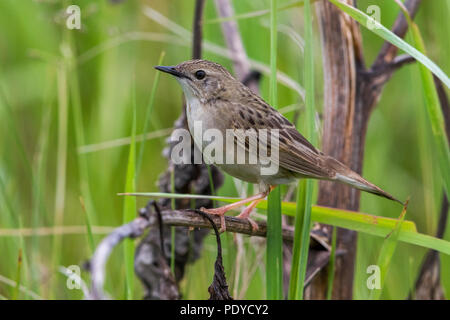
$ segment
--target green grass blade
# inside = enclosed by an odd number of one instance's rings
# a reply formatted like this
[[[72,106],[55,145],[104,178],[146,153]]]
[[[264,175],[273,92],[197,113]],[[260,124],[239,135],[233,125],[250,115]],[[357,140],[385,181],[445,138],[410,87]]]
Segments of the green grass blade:
[[[398,220],[356,212],[319,206],[312,206],[312,221],[352,230],[380,237],[386,237],[395,227]],[[401,231],[399,235],[399,240],[408,243],[439,251],[450,255],[450,242],[417,232],[414,222],[408,221],[404,221],[401,226]],[[282,207],[283,213],[291,216],[295,216],[295,210],[296,204],[289,202],[283,202]],[[267,201],[263,201],[256,207],[263,209],[267,207]]]
[[[66,68],[71,71],[68,76],[69,82],[70,96],[75,136],[75,141],[77,148],[85,144],[84,129],[82,110],[81,97],[75,51],[75,46],[73,42],[72,33],[67,32],[67,45],[69,46],[68,55],[65,60]],[[95,212],[90,189],[88,167],[86,155],[78,153],[77,161],[79,173],[79,183],[81,196],[80,200],[82,209],[83,210],[87,231],[87,239],[91,255],[95,251],[95,244],[92,230],[92,226],[95,215]]]
[[[20,288],[21,284],[22,263],[22,251],[20,248],[19,250],[17,262],[16,284],[15,288],[14,288],[12,296],[12,300],[17,300],[19,297]]]
[[[310,214],[308,218],[306,215],[307,196],[311,196],[309,193],[310,186],[307,186],[307,179],[303,179],[298,182],[297,198],[295,214],[294,246],[293,251],[292,266],[289,285],[289,299],[303,299],[304,277],[306,269],[305,256],[307,260],[307,254],[308,252],[307,247],[309,247],[309,229],[311,224],[310,219]]]
[[[207,20],[203,23],[208,24],[212,24],[244,19],[255,18],[263,16],[268,15],[271,13],[270,9],[262,9],[264,10],[259,10],[242,14],[240,14],[228,17],[212,19],[211,20]],[[279,7],[276,9],[278,12],[286,10],[297,7],[299,7],[303,6],[305,1],[303,0],[299,0],[301,1],[296,1]],[[317,0],[313,0],[311,1],[315,1]]]
[[[267,239],[266,262],[267,273],[266,277],[267,285],[267,299],[274,300],[278,300],[283,299],[283,279],[282,250],[281,217],[281,191],[280,187],[276,187],[268,196],[268,207],[267,230]]]
[[[300,247],[302,247],[297,244],[300,244],[302,240],[302,229],[304,217],[304,208],[303,204],[305,203],[304,199],[305,193],[300,190],[305,190],[306,179],[301,179],[298,184],[297,191],[297,201],[295,221],[294,230],[294,242],[292,260],[292,265],[290,277],[288,297],[291,301],[297,297],[297,284],[299,280],[300,260]]]
[[[36,183],[37,188],[33,187],[32,210],[32,216],[31,225],[34,231],[41,225],[46,213],[44,209],[44,204],[42,200],[42,195],[46,194],[46,186],[44,182],[47,177],[47,161],[50,148],[50,126],[53,110],[53,104],[52,102],[54,95],[49,93],[50,90],[54,88],[55,84],[53,80],[53,67],[52,69],[52,77],[47,82],[45,93],[45,99],[43,106],[46,110],[42,118],[38,143],[39,149],[37,153],[34,168]],[[30,262],[37,261],[40,245],[40,238],[34,233],[31,239]],[[40,294],[40,288],[39,284],[41,275],[38,268],[31,268],[31,289],[39,294]]]
[[[380,237],[386,237],[396,226],[398,219],[395,219],[346,210],[313,205],[311,213],[311,221],[326,224],[359,232]],[[425,248],[433,249],[441,252],[450,255],[450,242],[424,234],[418,233],[414,222],[410,221],[403,221],[399,238],[400,241],[411,244],[421,246]],[[240,198],[216,197],[199,195],[185,194],[155,193],[133,193],[129,195],[153,197],[175,198],[208,199],[215,199],[223,202],[232,203],[243,199]],[[282,213],[288,216],[296,217],[296,203],[292,202],[282,202]],[[267,211],[268,201],[263,199],[255,208]]]
[[[58,118],[57,158],[55,190],[54,207],[54,216],[53,225],[55,229],[58,227],[63,225],[64,220],[66,189],[67,152],[68,134],[68,100],[67,69],[65,64],[58,67]],[[52,266],[56,268],[60,265],[60,260],[62,253],[62,237],[58,235],[53,236],[52,251]],[[51,286],[53,289],[56,283],[53,283]]]
[[[283,299],[283,279],[282,256],[282,242],[281,209],[281,191],[279,185],[269,194],[268,201],[267,236],[266,262],[267,268],[266,280],[267,284],[267,298],[273,300],[278,300]],[[277,70],[277,0],[271,0],[270,5],[270,61],[271,73],[269,93],[269,102],[273,107],[277,107],[277,79],[276,81]]]
[[[127,168],[125,191],[134,193],[136,184],[136,145],[135,141],[136,129],[136,112],[135,89],[135,85],[132,86],[133,92],[132,104],[133,112],[132,129],[131,138],[132,140],[130,145]],[[134,290],[134,250],[135,252],[134,241],[131,239],[125,239],[124,244],[125,273],[126,275],[126,298],[130,300],[133,298]],[[123,220],[123,224],[128,223],[136,217],[136,211],[137,209],[136,198],[131,197],[127,197],[124,199]]]
[[[388,273],[390,264],[396,248],[399,239],[399,235],[401,228],[406,212],[406,205],[403,209],[398,222],[392,233],[388,234],[387,238],[384,241],[377,261],[377,265],[380,269],[380,273],[381,279],[380,281],[381,285],[381,289],[373,289],[370,291],[369,300],[377,300],[380,298],[386,277]]]
[[[155,75],[151,92],[146,112],[145,120],[144,121],[144,125],[142,133],[145,135],[147,132],[150,122],[151,115],[154,108],[154,102],[161,72],[156,72]],[[144,152],[146,141],[144,140],[141,144],[137,161],[136,172],[136,176],[139,177],[140,169],[142,164]],[[158,61],[158,65],[162,65],[163,60],[165,55],[165,51],[162,51]]]
[[[117,138],[119,139],[108,140],[103,142],[85,145],[78,147],[78,153],[82,154],[91,153],[118,147],[124,146],[128,146],[132,142],[130,137]],[[164,129],[157,130],[144,134],[136,135],[135,139],[136,143],[139,142],[144,142],[152,139],[156,139],[164,137],[170,135],[174,128],[166,128]]]
[[[426,104],[426,108],[432,131],[437,151],[442,178],[448,199],[450,197],[450,155],[449,142],[447,137],[444,118],[438,95],[432,74],[424,64],[419,64],[418,67],[419,67]],[[413,22],[404,6],[400,2],[400,7],[404,13],[408,22],[414,43],[418,50],[426,54],[425,46],[418,26]]]
[[[172,193],[156,192],[132,192],[128,193],[120,193],[117,195],[132,196],[145,197],[156,198],[160,198],[183,199],[202,199],[230,201],[232,202],[235,201],[242,200],[242,198],[236,197],[229,197],[210,195],[183,194]]]
[[[446,74],[432,61],[417,49],[413,47],[375,20],[359,10],[345,3],[335,0],[328,0],[331,2],[365,27],[382,38],[396,46],[412,56],[429,70],[435,74],[446,86],[450,88],[450,80]],[[375,27],[368,28],[369,24]]]
[[[291,275],[290,284],[290,299],[303,299],[304,285],[308,258],[309,244],[309,237],[311,225],[311,211],[313,184],[313,180],[307,180],[298,182],[298,191],[295,230],[295,238],[293,252],[293,259],[292,270],[297,270]],[[313,48],[311,6],[310,0],[304,0],[304,7],[305,42],[304,61],[304,77],[306,97],[305,102],[306,109],[305,124],[305,137],[315,145],[314,124],[315,123],[314,116],[315,109],[314,94],[314,69]]]
[[[328,275],[327,296],[327,300],[332,300],[333,286],[335,274],[336,253],[337,235],[337,228],[333,226],[332,237],[332,242],[330,254],[330,257],[328,265]]]
[[[0,200],[3,204],[7,213],[1,212],[6,215],[7,220],[6,224],[14,228],[23,228],[22,215],[20,211],[14,210],[14,206],[12,202],[11,196],[7,194],[7,187],[4,181],[0,171]],[[27,253],[28,251],[25,245],[25,240],[22,234],[20,234],[19,239],[17,246],[23,256],[23,268],[25,276],[27,275],[29,270],[33,270],[29,266],[30,264],[27,258]],[[7,104],[8,116],[11,116],[9,120],[13,129],[14,135],[16,139],[15,141],[19,147],[23,152],[24,157],[23,159],[26,165],[27,164],[31,166],[28,157],[26,157],[25,149],[22,148],[23,146],[16,127],[12,117],[11,110]],[[31,178],[33,182],[33,195],[38,188],[34,177],[32,174]],[[23,282],[27,281],[25,279]],[[6,100],[5,103],[6,106]]]

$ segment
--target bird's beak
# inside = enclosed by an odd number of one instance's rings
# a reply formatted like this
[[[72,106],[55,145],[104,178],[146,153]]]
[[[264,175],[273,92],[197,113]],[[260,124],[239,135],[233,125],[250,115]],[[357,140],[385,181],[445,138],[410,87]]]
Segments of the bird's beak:
[[[154,68],[158,70],[163,72],[168,73],[177,77],[182,78],[188,78],[189,80],[189,77],[182,73],[176,70],[175,67],[171,66],[155,66]]]

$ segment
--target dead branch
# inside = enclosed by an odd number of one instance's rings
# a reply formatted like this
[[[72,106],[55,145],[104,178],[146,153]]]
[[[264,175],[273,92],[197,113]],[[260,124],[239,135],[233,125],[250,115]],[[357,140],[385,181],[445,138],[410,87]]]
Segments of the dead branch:
[[[189,209],[187,210],[163,211],[162,214],[162,220],[165,225],[190,227],[195,228],[207,228],[212,229],[213,227],[203,218],[194,211]],[[253,236],[266,237],[267,227],[266,222],[262,221],[256,221],[259,230],[253,231],[250,222],[230,216],[225,216],[226,230],[230,232],[243,234]],[[283,230],[283,239],[287,241],[293,241],[293,229],[289,227],[285,227]],[[217,226],[220,226],[220,219],[218,216],[210,215],[211,218]]]
[[[133,239],[143,235],[146,230],[151,228],[158,227],[160,231],[158,235],[160,243],[159,246],[162,259],[158,263],[165,263],[164,241],[162,231],[164,226],[176,226],[194,228],[204,228],[217,230],[220,225],[220,217],[207,214],[197,209],[171,210],[166,210],[160,211],[157,203],[152,201],[147,207],[140,210],[141,214],[131,222],[115,229],[101,241],[89,263],[89,267],[92,277],[92,287],[89,299],[102,300],[108,298],[103,291],[103,287],[105,276],[105,267],[112,251],[121,241],[127,238]],[[226,215],[225,220],[227,231],[252,236],[266,237],[267,233],[267,227],[266,222],[257,220],[258,230],[253,230],[251,224],[247,221]],[[321,247],[320,259],[312,261],[312,266],[307,275],[308,283],[318,271],[328,261],[330,248],[323,241],[323,234],[313,229],[311,232],[312,241],[312,245]],[[178,294],[175,283],[168,267],[166,264],[165,273],[167,279],[172,281],[166,281],[166,290],[163,292],[171,292],[170,297],[177,298]],[[292,242],[294,238],[294,231],[292,227],[288,226],[284,226],[282,232],[284,241]],[[155,212],[150,209],[151,206],[155,207]],[[170,298],[166,294],[165,298]]]
[[[236,77],[242,81],[250,72],[250,64],[245,50],[243,44],[238,28],[237,22],[234,19],[229,21],[225,21],[221,23],[222,30],[225,40],[227,47],[230,51]],[[230,17],[234,15],[234,11],[232,6],[229,0],[215,0],[216,9],[219,17],[224,18]]]
[[[96,249],[89,263],[89,269],[91,273],[92,289],[89,299],[102,300],[107,298],[103,290],[105,275],[105,269],[106,263],[113,249],[125,238],[135,238],[141,236],[146,229],[150,226],[149,216],[141,215],[130,223],[120,226],[103,239]]]
[[[197,0],[195,5],[195,9],[193,23],[193,37],[192,58],[195,59],[200,59],[202,56],[202,47],[201,43],[202,39],[203,15],[205,0]]]
[[[396,56],[393,60],[388,63],[382,65],[375,69],[373,68],[370,70],[365,71],[365,70],[360,71],[361,75],[365,73],[368,77],[384,77],[387,73],[391,73],[404,66],[404,65],[416,62],[415,58],[407,54],[401,54],[403,55]]]
[[[376,58],[371,68],[372,69],[376,69],[386,64],[391,62],[395,57],[399,49],[394,45],[387,41],[385,41]],[[408,24],[404,15],[401,9],[391,30],[395,34],[401,38],[405,36],[408,28]],[[421,0],[409,0],[405,2],[405,6],[409,13],[412,19],[414,19],[419,7]]]
[[[324,116],[323,151],[344,163],[356,172],[361,173],[364,154],[365,138],[371,113],[376,105],[384,86],[398,68],[412,61],[410,57],[404,56],[395,57],[399,49],[388,42],[384,43],[371,67],[367,69],[364,64],[364,58],[362,52],[362,38],[358,23],[328,1],[323,1],[316,4],[317,11],[322,40],[324,79],[325,84],[324,95]],[[336,274],[333,287],[333,299],[352,299],[352,293],[357,234],[353,231],[338,228],[338,248],[347,250],[347,254],[336,260]],[[320,182],[318,203],[322,205],[358,211],[359,205],[359,191],[348,187],[327,182]],[[324,270],[314,281],[307,295],[312,299],[325,299],[327,288],[327,275]],[[400,37],[404,37],[409,26],[400,12],[391,30]],[[407,0],[405,5],[413,18],[418,9],[421,0]],[[331,237],[331,227],[324,226],[329,238]],[[343,0],[350,5],[354,5],[354,0]]]

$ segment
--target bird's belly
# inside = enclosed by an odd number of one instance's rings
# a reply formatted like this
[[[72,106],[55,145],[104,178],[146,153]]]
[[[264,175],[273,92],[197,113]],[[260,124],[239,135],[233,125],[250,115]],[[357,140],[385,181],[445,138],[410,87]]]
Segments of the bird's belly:
[[[255,163],[249,163],[249,156],[247,151],[240,147],[237,147],[233,144],[228,146],[226,142],[226,125],[222,119],[218,119],[218,115],[210,112],[213,110],[205,110],[205,107],[196,99],[192,99],[187,106],[187,119],[188,125],[191,135],[194,139],[195,145],[202,151],[204,159],[208,162],[215,165],[225,172],[234,177],[250,183],[261,183],[271,185],[285,184],[294,181],[295,179],[291,172],[281,168],[275,173],[271,175],[262,175],[262,169],[263,165],[258,161]],[[212,140],[204,139],[205,130],[215,129],[217,134],[222,134],[222,143],[218,143],[222,153],[221,157],[217,156],[211,158],[208,152],[204,152]],[[245,162],[242,163],[237,160],[237,152],[245,153]]]
[[[261,184],[261,183],[270,186],[284,184],[288,184],[294,182],[296,179],[291,172],[281,168],[279,170],[276,174],[269,175],[265,175],[261,174],[261,170],[262,166],[257,164],[254,165],[250,164],[216,164],[219,168],[228,174],[234,177],[239,179],[250,183]]]
[[[260,166],[258,165],[244,164],[214,164],[228,174],[234,177],[250,183],[260,183],[261,179]]]

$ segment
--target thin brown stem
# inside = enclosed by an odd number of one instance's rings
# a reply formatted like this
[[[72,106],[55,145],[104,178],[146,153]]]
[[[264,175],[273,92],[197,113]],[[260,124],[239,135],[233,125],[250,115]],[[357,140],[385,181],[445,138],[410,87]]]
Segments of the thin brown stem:
[[[205,2],[205,0],[198,0],[196,1],[195,10],[193,24],[193,37],[192,58],[195,59],[201,59],[202,55],[202,44],[203,18],[203,13]]]
[[[383,45],[376,58],[372,66],[372,69],[376,69],[383,65],[392,61],[396,55],[399,48],[387,41]],[[404,15],[403,12],[400,12],[395,21],[391,31],[402,39],[405,35],[408,28],[408,24]],[[421,0],[407,0],[404,4],[408,11],[412,19],[414,19],[416,13],[417,13]]]
[[[238,27],[237,21],[231,20],[229,21],[225,21],[221,23],[222,31],[233,62],[233,68],[236,75],[239,80],[247,85],[253,92],[258,93],[259,91],[259,80],[260,78],[257,73],[252,73],[250,67],[250,63],[248,59]],[[215,0],[216,7],[218,15],[222,18],[230,17],[234,15],[234,11],[232,6],[230,0]]]

